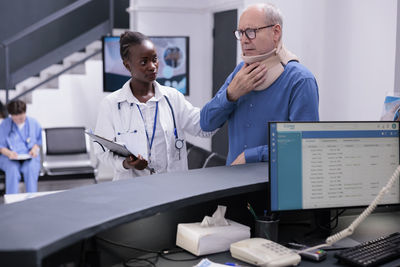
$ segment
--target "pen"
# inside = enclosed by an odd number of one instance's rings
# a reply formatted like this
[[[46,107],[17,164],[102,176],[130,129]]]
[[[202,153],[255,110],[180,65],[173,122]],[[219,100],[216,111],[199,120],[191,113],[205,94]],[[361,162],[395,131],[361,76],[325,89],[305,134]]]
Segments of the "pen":
[[[250,204],[251,203],[247,203],[247,208],[253,216],[255,220],[258,220],[258,218]]]
[[[230,266],[243,267],[248,267],[248,266],[237,264],[233,262],[227,262],[223,264]]]

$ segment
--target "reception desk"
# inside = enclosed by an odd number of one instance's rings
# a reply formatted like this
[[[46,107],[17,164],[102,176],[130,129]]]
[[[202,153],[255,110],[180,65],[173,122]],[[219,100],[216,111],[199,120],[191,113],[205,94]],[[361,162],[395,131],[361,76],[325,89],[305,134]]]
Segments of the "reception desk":
[[[201,169],[183,172],[156,175],[86,186],[24,201],[0,206],[0,266],[42,266],[43,259],[55,253],[84,239],[90,238],[98,234],[121,225],[168,211],[182,208],[216,199],[265,190],[268,173],[268,165],[264,163],[258,163],[230,167],[228,166]]]

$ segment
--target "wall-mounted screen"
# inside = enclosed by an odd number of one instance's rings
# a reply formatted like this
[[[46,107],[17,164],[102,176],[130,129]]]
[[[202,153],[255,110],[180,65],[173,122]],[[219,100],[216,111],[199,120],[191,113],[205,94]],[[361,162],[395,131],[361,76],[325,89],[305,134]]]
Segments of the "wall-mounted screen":
[[[163,85],[175,88],[185,95],[189,95],[189,37],[182,36],[162,37],[149,37],[155,45],[159,61],[159,67],[156,81]],[[119,44],[119,37],[113,36],[103,37],[103,90],[106,92],[112,92],[121,88],[124,83],[130,78],[130,74],[123,65],[120,55]]]

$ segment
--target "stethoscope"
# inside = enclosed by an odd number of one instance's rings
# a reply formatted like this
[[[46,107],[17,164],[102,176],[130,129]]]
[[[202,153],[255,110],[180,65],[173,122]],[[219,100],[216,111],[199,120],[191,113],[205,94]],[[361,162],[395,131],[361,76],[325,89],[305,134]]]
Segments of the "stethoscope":
[[[175,148],[178,149],[179,155],[179,161],[180,159],[180,149],[182,149],[184,145],[184,140],[179,138],[178,136],[174,111],[170,102],[167,96],[164,95],[165,99],[166,99],[171,111],[173,120],[174,128],[175,144]]]
[[[25,132],[26,132],[28,136],[25,140],[23,137],[21,133],[16,124],[12,121],[11,124],[10,130],[8,134],[7,142],[10,149],[13,150],[12,145],[10,141],[10,136],[13,131],[14,126],[16,129],[16,131],[15,131],[24,142],[26,147],[29,149],[29,144],[31,141],[31,139],[29,135],[29,123],[27,119],[25,121],[26,129],[25,127]]]
[[[179,138],[176,125],[176,121],[173,108],[167,96],[164,95],[165,98],[171,111],[173,121],[174,129],[175,144],[174,145],[175,147],[178,151],[179,157],[179,161],[180,159],[180,151],[184,146],[184,140],[180,138]],[[156,126],[156,122],[158,111],[158,102],[156,102],[156,109],[152,136],[150,140],[147,130],[145,128],[147,140],[151,151],[151,149],[155,134]],[[140,108],[138,104],[136,104],[137,107],[139,111],[143,121],[144,121],[144,119]],[[127,133],[129,133],[130,126],[132,117],[132,113],[130,114],[129,127]],[[118,109],[120,112],[121,108],[121,102],[118,102]],[[121,132],[117,132],[118,136],[119,135],[123,134]],[[133,103],[129,104],[132,108],[133,104]]]

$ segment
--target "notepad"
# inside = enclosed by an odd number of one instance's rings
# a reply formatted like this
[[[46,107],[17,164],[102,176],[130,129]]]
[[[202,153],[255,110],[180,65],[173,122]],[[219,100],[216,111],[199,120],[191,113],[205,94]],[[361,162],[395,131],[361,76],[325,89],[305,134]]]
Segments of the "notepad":
[[[17,158],[12,160],[24,160],[31,159],[32,157],[31,155],[27,154],[18,154]]]

